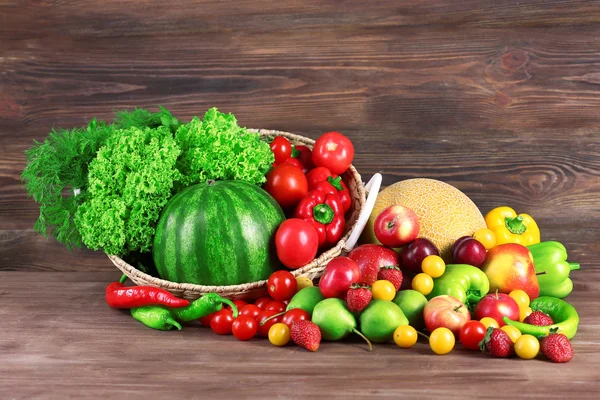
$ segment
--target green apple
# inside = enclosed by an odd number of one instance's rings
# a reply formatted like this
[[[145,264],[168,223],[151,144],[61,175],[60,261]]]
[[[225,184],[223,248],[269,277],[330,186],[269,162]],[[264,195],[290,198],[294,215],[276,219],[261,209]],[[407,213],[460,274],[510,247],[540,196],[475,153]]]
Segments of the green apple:
[[[424,295],[415,290],[400,290],[393,300],[400,308],[409,321],[409,324],[418,330],[422,329],[424,326],[423,311],[428,301]]]

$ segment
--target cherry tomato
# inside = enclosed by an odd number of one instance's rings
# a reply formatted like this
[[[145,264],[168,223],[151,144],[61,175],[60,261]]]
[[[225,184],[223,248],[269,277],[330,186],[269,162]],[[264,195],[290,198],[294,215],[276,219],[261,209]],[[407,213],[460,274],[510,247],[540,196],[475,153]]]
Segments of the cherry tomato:
[[[292,323],[296,321],[305,320],[309,320],[310,322],[310,317],[308,313],[305,310],[298,308],[294,309],[292,309],[288,311],[283,315],[282,322],[283,323],[291,328]]]
[[[417,332],[413,326],[407,325],[402,325],[397,328],[394,332],[393,338],[395,343],[402,348],[409,348],[413,346],[417,341],[418,336]]]
[[[396,292],[394,285],[390,281],[384,280],[378,280],[373,283],[372,288],[372,295],[374,300],[386,300],[391,301],[395,298]]]
[[[319,245],[318,233],[314,227],[309,222],[296,218],[292,218],[284,221],[279,227],[276,233],[275,240],[277,255],[280,261],[287,267],[291,269],[295,269],[304,266],[313,260],[317,253]]]
[[[292,298],[297,291],[298,285],[295,277],[288,271],[279,270],[273,273],[268,279],[267,283],[267,287],[269,294],[273,299],[281,301],[287,300]]]
[[[273,167],[266,177],[266,181],[264,188],[280,205],[283,209],[289,209],[295,207],[306,195],[308,191],[308,184],[306,178],[301,169],[294,165],[288,163],[284,163]]]
[[[233,321],[232,328],[232,332],[235,337],[240,340],[244,341],[252,339],[256,334],[258,329],[258,325],[256,321],[252,316],[246,315],[240,315]]]
[[[271,142],[270,147],[275,157],[275,165],[280,164],[290,157],[292,153],[292,145],[287,138],[282,136],[278,136]]]
[[[443,275],[445,271],[446,265],[443,259],[436,255],[429,255],[423,259],[421,265],[423,273],[427,274],[433,278],[437,278]]]
[[[485,317],[480,320],[480,321],[485,327],[486,329],[490,327],[499,328],[499,324],[498,323],[494,318],[489,317]]]
[[[286,307],[285,303],[275,300],[270,301],[265,307],[265,311],[275,311],[276,313],[280,313],[285,311]]]
[[[245,306],[239,311],[239,315],[249,316],[255,319],[262,311],[259,307],[254,304],[249,304]]]
[[[305,169],[301,162],[296,158],[290,157],[283,162],[286,163],[291,164],[297,167],[304,172]]]
[[[313,150],[312,159],[315,165],[328,168],[332,173],[340,175],[346,171],[353,161],[354,153],[354,148],[351,141],[345,136],[337,132],[328,132],[319,137],[315,143]]]
[[[327,177],[333,176],[331,172],[328,168],[324,167],[316,167],[309,172],[306,176],[309,190],[313,190],[320,182],[327,181]]]
[[[298,276],[297,278],[296,276],[297,286],[297,290],[299,291],[306,287],[313,287],[314,285],[313,281],[309,278],[305,276]]]
[[[274,345],[279,347],[284,346],[289,342],[290,338],[290,328],[286,325],[282,323],[276,323],[269,328],[268,335],[269,341]]]
[[[532,310],[530,306],[524,308],[520,308],[520,312],[519,321],[521,322],[525,321],[523,320],[532,313]]]
[[[262,310],[264,310],[267,304],[273,300],[271,297],[267,296],[262,296],[264,297],[260,297],[254,301],[254,305],[255,305]]]
[[[299,145],[301,146],[295,146],[295,148],[299,153],[298,157],[297,157],[302,164],[306,170],[305,173],[311,170],[315,167],[313,162],[312,159],[312,151],[307,147],[303,145]]]
[[[530,303],[530,299],[528,295],[525,291],[518,289],[517,289],[510,292],[509,295],[511,297],[516,301],[519,307],[519,309],[521,309],[529,307]]]
[[[211,320],[210,325],[211,329],[216,333],[222,335],[227,335],[231,334],[232,330],[232,326],[234,319],[231,311],[226,309],[222,309],[216,313]]]
[[[487,228],[481,228],[474,233],[473,238],[480,242],[484,246],[486,250],[490,250],[492,248],[496,245],[496,237],[495,233],[491,230]]]
[[[484,339],[486,332],[486,327],[479,321],[472,320],[464,324],[459,333],[459,337],[460,341],[466,349],[473,350],[480,350],[479,343]]]
[[[217,312],[215,312],[199,319],[200,322],[203,326],[210,327],[210,324],[213,317],[216,313]]]
[[[529,334],[525,334],[518,338],[514,345],[515,352],[517,356],[523,359],[532,359],[536,357],[539,352],[540,346],[539,342],[537,338]]]
[[[429,341],[431,349],[438,355],[443,355],[449,353],[454,347],[455,343],[455,339],[454,335],[450,329],[444,327],[440,327],[431,332]]]
[[[233,300],[233,302],[238,310],[238,312],[249,303],[243,300]],[[233,310],[232,309],[229,305],[226,305],[225,308],[229,310]]]
[[[260,336],[267,337],[270,327],[276,323],[280,323],[282,318],[281,316],[276,317],[269,320],[265,324],[261,325],[262,322],[273,315],[277,314],[275,311],[265,310],[258,315],[256,319],[258,326],[258,333]]]
[[[500,329],[506,332],[514,344],[522,335],[519,329],[514,326],[508,325],[506,325],[500,328]]]
[[[433,279],[428,275],[424,273],[418,273],[413,279],[411,284],[412,288],[417,291],[426,296],[432,292],[433,288]]]

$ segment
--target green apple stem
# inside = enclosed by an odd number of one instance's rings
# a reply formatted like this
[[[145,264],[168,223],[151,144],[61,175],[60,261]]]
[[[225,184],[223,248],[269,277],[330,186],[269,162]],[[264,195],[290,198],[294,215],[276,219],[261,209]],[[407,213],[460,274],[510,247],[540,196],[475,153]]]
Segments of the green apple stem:
[[[260,326],[262,326],[267,322],[272,319],[276,318],[283,315],[287,312],[287,310],[273,315],[267,318],[260,323]]]
[[[423,337],[429,341],[430,337],[427,335],[419,331],[417,331],[417,334]]]
[[[352,331],[364,339],[367,343],[369,347],[369,351],[372,351],[372,344],[369,339],[364,336],[361,332],[354,328],[353,327]]]
[[[535,274],[536,276],[545,275],[547,274],[547,271],[541,271],[543,272],[539,272]]]

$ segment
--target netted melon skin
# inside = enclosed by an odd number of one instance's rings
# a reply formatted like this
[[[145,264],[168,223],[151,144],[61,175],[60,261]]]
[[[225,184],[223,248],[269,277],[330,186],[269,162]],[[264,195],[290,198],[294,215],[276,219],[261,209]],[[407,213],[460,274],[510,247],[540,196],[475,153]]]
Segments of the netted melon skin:
[[[398,182],[386,188],[380,192],[363,234],[363,241],[367,243],[379,243],[374,234],[373,228],[376,217],[387,207],[398,204],[412,209],[420,219],[420,230],[419,237],[428,239],[435,244],[446,262],[451,262],[450,249],[455,240],[462,236],[472,235],[479,229],[486,227],[484,218],[480,211],[470,198],[454,187],[442,181],[425,178],[417,178]]]

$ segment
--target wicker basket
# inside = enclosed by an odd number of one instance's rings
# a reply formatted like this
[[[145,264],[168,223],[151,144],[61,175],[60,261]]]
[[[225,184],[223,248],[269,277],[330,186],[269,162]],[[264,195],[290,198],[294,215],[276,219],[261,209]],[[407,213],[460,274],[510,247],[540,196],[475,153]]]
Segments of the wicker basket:
[[[320,277],[329,261],[339,255],[352,249],[364,227],[372,209],[381,183],[381,174],[376,174],[369,184],[365,187],[359,174],[351,165],[347,172],[343,175],[344,181],[347,185],[352,197],[352,205],[345,234],[334,247],[321,254],[309,264],[296,270],[291,271],[294,276],[305,276],[311,279]],[[227,286],[207,286],[185,283],[178,283],[165,280],[144,273],[117,256],[111,255],[109,257],[113,264],[131,279],[135,284],[159,287],[167,290],[177,296],[192,300],[196,299],[207,293],[216,293],[224,297],[232,299],[251,299],[266,294],[266,280]],[[250,129],[250,131],[259,133],[263,136],[283,136],[287,138],[295,145],[305,145],[311,149],[314,144],[314,140],[290,133],[273,130],[258,130]],[[368,200],[366,196],[366,192],[370,188]]]

